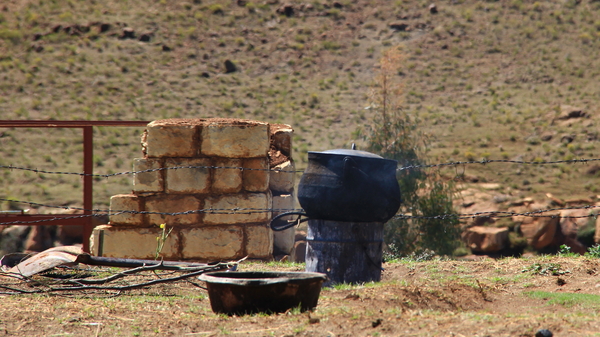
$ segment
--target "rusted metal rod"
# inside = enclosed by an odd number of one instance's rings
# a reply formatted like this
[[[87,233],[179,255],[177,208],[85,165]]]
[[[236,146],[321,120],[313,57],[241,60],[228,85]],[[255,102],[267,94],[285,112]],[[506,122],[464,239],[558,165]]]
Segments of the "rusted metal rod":
[[[93,178],[91,174],[93,174],[93,126],[84,126],[83,129],[84,151],[84,157],[83,164],[84,168],[83,185],[83,206],[85,215],[91,215],[93,206]],[[90,252],[89,241],[93,230],[92,219],[91,217],[85,217],[85,222],[83,226],[83,248],[84,252]]]
[[[71,121],[55,120],[0,120],[0,127],[31,127],[54,128],[80,128],[88,126],[146,126],[150,121],[97,121],[75,120]]]
[[[83,201],[84,215],[90,215],[86,217],[68,219],[68,217],[73,217],[73,215],[56,214],[52,215],[29,215],[21,214],[17,216],[13,214],[4,214],[0,213],[0,224],[7,222],[19,221],[46,220],[36,223],[25,223],[22,225],[79,225],[83,226],[83,250],[89,253],[89,239],[93,231],[92,223],[93,193],[93,126],[118,126],[125,127],[146,126],[150,121],[97,121],[75,120],[71,121],[57,120],[0,120],[0,128],[21,128],[25,127],[29,128],[33,127],[46,128],[83,128],[83,139],[84,153],[83,168],[84,172],[83,181]]]

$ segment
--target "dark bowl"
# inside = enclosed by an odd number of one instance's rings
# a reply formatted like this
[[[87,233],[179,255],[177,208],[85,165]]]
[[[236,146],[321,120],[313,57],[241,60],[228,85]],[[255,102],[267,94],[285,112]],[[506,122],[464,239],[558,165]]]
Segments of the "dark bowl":
[[[206,281],[212,310],[216,313],[222,313],[230,315],[241,315],[261,312],[272,313],[279,313],[298,307],[303,311],[314,309],[317,305],[322,283],[327,279],[325,274],[312,272],[212,272],[200,275],[199,280]]]

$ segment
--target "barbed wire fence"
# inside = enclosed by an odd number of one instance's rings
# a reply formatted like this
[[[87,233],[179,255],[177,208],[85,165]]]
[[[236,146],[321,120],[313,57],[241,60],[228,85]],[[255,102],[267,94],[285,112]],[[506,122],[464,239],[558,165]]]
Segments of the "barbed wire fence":
[[[158,212],[102,209],[87,209],[79,207],[53,205],[9,198],[0,198],[0,202],[7,202],[23,204],[33,207],[42,207],[90,213],[70,216],[61,216],[60,219],[72,219],[90,217],[101,217],[126,213],[137,214],[152,214],[172,216],[192,214],[231,214],[276,213],[295,211],[302,211],[298,209],[248,208],[239,208],[217,209],[212,208],[191,210],[180,212]],[[587,204],[556,208],[552,208],[523,212],[499,211],[489,211],[468,213],[441,214],[429,216],[419,216],[408,214],[399,214],[394,217],[398,219],[472,219],[481,217],[500,218],[507,218],[517,216],[521,216],[537,218],[552,218],[557,217],[557,212],[568,210],[592,210],[600,208],[598,205]],[[177,169],[227,169],[245,171],[277,171],[287,173],[302,173],[304,170],[288,170],[253,168],[234,166],[180,166],[166,167],[134,171],[126,171],[107,174],[89,174],[78,172],[53,171],[10,165],[0,165],[0,169],[28,171],[40,174],[91,176],[95,178],[108,178],[127,175],[132,176],[138,174]],[[505,164],[536,165],[575,164],[583,164],[600,161],[600,158],[582,158],[569,160],[543,161],[499,160],[461,161],[455,161],[442,163],[404,166],[397,169],[399,171],[415,169],[423,169],[464,166],[471,165],[485,165],[498,163]],[[0,223],[4,225],[24,225],[55,221],[59,217],[26,221],[22,220]],[[581,218],[598,217],[597,212],[589,212],[589,214],[581,215],[561,216],[565,218]]]

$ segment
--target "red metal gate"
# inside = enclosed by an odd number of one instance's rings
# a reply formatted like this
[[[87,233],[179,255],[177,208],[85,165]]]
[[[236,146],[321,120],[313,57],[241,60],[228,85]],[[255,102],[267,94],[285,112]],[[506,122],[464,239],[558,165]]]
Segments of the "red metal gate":
[[[89,239],[93,230],[92,225],[93,191],[93,126],[124,126],[128,127],[137,126],[145,126],[150,122],[146,121],[86,121],[82,120],[70,121],[40,120],[0,120],[0,127],[17,128],[30,128],[34,127],[41,128],[81,128],[83,131],[83,154],[84,158],[83,163],[83,203],[84,215],[90,215],[86,217],[75,218],[71,215],[65,214],[34,214],[12,213],[0,214],[0,224],[8,222],[47,220],[42,222],[25,223],[22,225],[76,225],[83,226],[83,250],[89,253]]]

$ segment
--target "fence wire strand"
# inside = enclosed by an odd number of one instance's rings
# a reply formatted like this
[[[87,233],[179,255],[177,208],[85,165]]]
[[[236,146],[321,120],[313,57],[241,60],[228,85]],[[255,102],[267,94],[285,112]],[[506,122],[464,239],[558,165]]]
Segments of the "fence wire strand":
[[[488,160],[486,159],[478,161],[457,161],[442,163],[433,164],[415,165],[411,165],[398,168],[399,171],[412,169],[425,168],[445,167],[452,166],[473,165],[477,164],[484,165],[494,163],[507,163],[527,165],[549,165],[566,163],[570,164],[579,163],[584,163],[600,161],[600,158],[582,158],[580,159],[563,160],[551,161],[528,161],[510,160],[498,159]]]
[[[159,215],[168,216],[178,216],[196,214],[212,214],[231,215],[269,213],[299,212],[303,209],[271,208],[210,208],[177,212],[161,212],[99,209],[89,210],[77,207],[68,207],[42,204],[16,200],[0,198],[0,201],[8,201],[16,203],[29,204],[51,208],[58,208],[82,211],[90,211],[96,213],[67,216],[59,216],[52,218],[33,220],[28,221],[22,220],[0,223],[3,225],[19,225],[32,224],[56,221],[63,219],[71,219],[93,217],[101,217],[125,214]],[[526,212],[492,211],[468,213],[443,214],[431,216],[422,216],[406,214],[395,215],[392,219],[402,219],[406,220],[417,219],[441,220],[458,219],[493,218],[508,218],[518,216],[522,216],[536,218],[555,218],[559,217],[576,219],[581,218],[598,218],[598,213],[591,211],[600,208],[598,205],[584,205],[582,206],[577,206],[545,209]],[[567,210],[591,210],[588,214],[580,215],[559,215],[555,213]]]
[[[0,165],[0,169],[19,170],[45,174],[75,175],[80,176],[90,176],[98,178],[107,178],[124,175],[131,175],[161,171],[165,170],[182,169],[228,169],[244,171],[258,171],[275,172],[298,173],[302,173],[304,170],[286,170],[271,168],[267,169],[263,168],[253,168],[238,166],[181,166],[165,167],[133,171],[126,171],[107,174],[97,174],[77,172],[52,171],[41,169],[23,167],[12,165]],[[490,160],[486,159],[478,161],[455,161],[443,163],[411,165],[400,167],[396,170],[400,171],[414,169],[445,167],[471,165],[485,165],[495,163],[506,163],[528,165],[550,165],[566,163],[567,164],[598,162],[600,158],[581,158],[577,159],[550,161],[525,161],[497,159]]]
[[[216,209],[212,208],[174,212],[160,212],[102,209],[85,209],[80,207],[52,205],[4,198],[0,198],[2,202],[25,204],[35,207],[42,207],[77,211],[92,214],[85,214],[69,216],[59,216],[51,218],[27,221],[21,221],[1,222],[2,225],[21,224],[31,224],[55,221],[63,219],[70,219],[90,217],[103,217],[108,215],[133,214],[174,216],[194,214],[243,214],[297,212],[301,209],[244,208]],[[520,213],[505,211],[496,211],[468,213],[441,214],[433,216],[422,216],[407,214],[400,214],[393,217],[395,219],[430,219],[435,220],[458,219],[470,219],[483,217],[502,218],[521,216],[539,218],[558,217],[557,212],[569,210],[593,210],[600,207],[596,205],[577,206],[546,209]],[[27,171],[43,174],[54,174],[88,176],[99,178],[106,178],[125,175],[130,175],[176,169],[231,169],[243,171],[275,171],[289,173],[302,173],[302,170],[288,170],[253,168],[233,166],[182,166],[166,167],[134,171],[129,171],[106,174],[89,174],[77,172],[50,171],[11,165],[0,165],[0,169],[18,170]],[[546,161],[493,160],[469,161],[458,161],[442,163],[404,166],[397,169],[399,171],[415,169],[471,165],[483,165],[495,163],[504,163],[528,165],[549,165],[566,163],[570,164],[595,162],[600,161],[600,158],[582,158],[568,160]],[[586,218],[599,216],[596,212],[592,211],[588,215],[568,216],[561,216],[565,218]]]
[[[181,166],[165,167],[133,171],[128,171],[105,174],[97,174],[76,172],[51,171],[40,169],[22,167],[11,165],[0,165],[0,169],[20,170],[44,174],[69,175],[85,176],[99,178],[107,178],[125,175],[131,175],[161,171],[165,170],[184,169],[227,169],[243,171],[260,171],[273,172],[296,173],[302,173],[304,170],[286,170],[271,168],[273,169],[254,168],[235,166]]]

